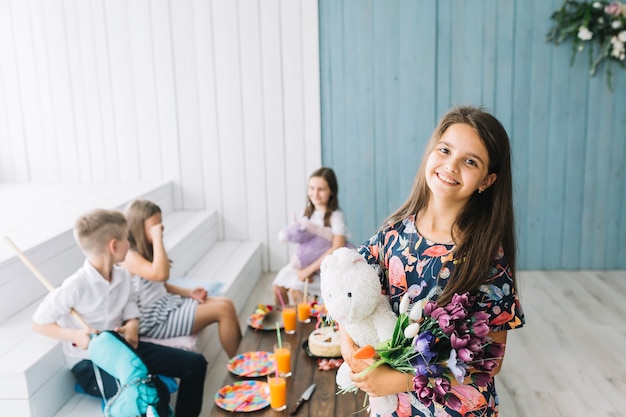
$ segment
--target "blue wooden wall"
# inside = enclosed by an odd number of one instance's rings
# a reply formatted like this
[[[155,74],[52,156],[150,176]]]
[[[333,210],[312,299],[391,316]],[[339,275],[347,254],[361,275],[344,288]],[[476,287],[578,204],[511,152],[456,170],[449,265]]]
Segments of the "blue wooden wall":
[[[624,167],[626,160],[626,70],[614,65],[613,92],[608,89],[603,65],[596,76],[590,79],[587,55],[582,53],[570,68],[571,44],[546,44],[545,37],[551,26],[550,14],[562,4],[554,0],[319,0],[323,163],[336,169],[340,185],[340,201],[356,244],[364,241],[407,196],[425,144],[438,119],[454,104],[483,105],[503,123],[512,140],[520,269],[626,269],[626,185]]]

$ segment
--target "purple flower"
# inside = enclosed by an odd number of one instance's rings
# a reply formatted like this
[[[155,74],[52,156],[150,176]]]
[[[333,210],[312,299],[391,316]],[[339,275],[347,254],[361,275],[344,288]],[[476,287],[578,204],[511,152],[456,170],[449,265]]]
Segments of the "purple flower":
[[[418,357],[421,356],[427,361],[430,362],[430,360],[436,356],[436,353],[431,351],[434,346],[436,338],[429,330],[425,332],[421,333],[415,338],[413,342],[415,352],[419,353]]]
[[[454,330],[455,328],[455,324],[451,316],[445,313],[438,315],[437,321],[439,326],[443,332],[443,333],[447,335],[451,334]]]
[[[483,311],[477,311],[472,314],[472,322],[482,322],[487,323],[489,319],[489,314]]]
[[[472,362],[474,358],[474,354],[471,350],[464,348],[458,350],[457,354],[459,358],[463,363],[467,363],[468,364]]]
[[[491,376],[489,373],[483,372],[475,372],[471,374],[471,376],[472,382],[479,386],[483,387],[487,386],[488,382],[491,380]]]
[[[455,304],[451,303],[445,307],[445,309],[453,320],[460,320],[465,319],[468,313],[466,309],[462,304],[456,303]]]
[[[466,347],[467,348],[473,352],[478,352],[482,351],[483,347],[483,343],[482,340],[476,337],[471,337]]]
[[[469,293],[465,293],[460,295],[455,293],[451,299],[451,303],[456,304],[460,304],[464,306],[468,306],[471,304],[470,301],[470,297]]]
[[[472,332],[471,333],[484,340],[484,339],[488,334],[490,329],[487,323],[482,321],[479,321],[474,323],[470,330]]]
[[[505,349],[505,345],[501,343],[494,342],[490,342],[485,348],[486,356],[499,359],[503,357]]]
[[[428,301],[424,307],[424,309],[423,314],[427,316],[432,316],[432,312],[436,309],[437,309],[437,305],[436,302],[432,301]]]
[[[463,336],[459,336],[456,330],[450,335],[450,339],[451,345],[453,349],[458,349],[465,348],[468,344],[470,340],[471,336],[468,334],[464,334]]]
[[[447,314],[446,310],[444,308],[440,307],[435,307],[429,315],[434,319],[436,320],[442,315]]]
[[[437,377],[435,378],[434,379],[434,385],[433,389],[436,395],[443,397],[447,393],[450,391],[451,387],[450,380],[449,382],[448,378],[442,377]]]
[[[417,391],[422,388],[427,387],[429,382],[429,378],[425,376],[421,375],[416,375],[413,379],[413,387],[415,391]]]
[[[491,359],[483,359],[475,361],[473,365],[476,370],[483,371],[490,373],[495,369],[498,364],[497,360]]]
[[[428,407],[432,404],[434,395],[433,389],[427,386],[426,386],[415,389],[417,396],[419,400],[424,406]]]
[[[466,374],[466,366],[464,362],[457,357],[457,353],[453,348],[450,352],[449,358],[446,363],[448,367],[457,381],[462,385],[464,378]]]

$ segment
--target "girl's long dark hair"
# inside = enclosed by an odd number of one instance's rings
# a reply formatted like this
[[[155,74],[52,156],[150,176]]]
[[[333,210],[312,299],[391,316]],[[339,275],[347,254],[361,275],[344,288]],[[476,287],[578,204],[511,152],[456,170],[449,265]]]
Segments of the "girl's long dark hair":
[[[327,183],[331,192],[324,217],[324,225],[330,227],[330,218],[333,212],[339,209],[338,196],[338,185],[335,173],[331,168],[325,167],[321,167],[312,173],[309,178],[310,179],[314,177],[322,177]],[[304,213],[309,219],[315,210],[315,208],[311,200],[307,197],[307,202]]]
[[[426,183],[425,168],[428,157],[446,130],[454,124],[463,124],[471,126],[475,130],[488,151],[489,159],[488,171],[497,175],[495,182],[482,193],[475,192],[461,211],[452,227],[451,234],[455,240],[454,255],[455,263],[452,274],[443,292],[438,298],[438,304],[443,305],[450,301],[453,294],[476,290],[488,277],[492,263],[502,247],[508,260],[513,280],[515,279],[516,245],[513,202],[510,143],[505,129],[497,119],[479,107],[461,106],[450,110],[440,121],[428,143],[408,199],[385,222],[383,227],[418,213],[427,206],[430,196],[430,191]]]

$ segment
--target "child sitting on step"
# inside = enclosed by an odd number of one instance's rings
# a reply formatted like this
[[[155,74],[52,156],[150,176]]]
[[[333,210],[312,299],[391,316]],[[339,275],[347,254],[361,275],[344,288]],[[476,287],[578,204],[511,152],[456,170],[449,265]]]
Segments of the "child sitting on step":
[[[179,390],[175,410],[176,416],[199,416],[201,409],[207,362],[201,354],[139,341],[138,329],[140,312],[133,295],[130,273],[116,264],[123,261],[129,248],[127,223],[123,213],[112,210],[94,210],[78,218],[74,228],[75,239],[86,257],[82,267],[46,296],[33,316],[33,329],[41,334],[63,341],[62,346],[66,361],[78,383],[87,394],[111,398],[119,390],[115,378],[104,371],[100,370],[103,393],[99,389],[94,368],[87,349],[93,335],[103,330],[113,330],[122,335],[127,342],[135,348],[153,372],[162,375],[180,378]],[[70,315],[73,309],[92,327],[87,330]]]
[[[226,297],[207,296],[207,291],[203,288],[188,289],[168,284],[171,262],[166,253],[163,241],[162,211],[155,203],[145,200],[136,200],[130,204],[126,212],[129,228],[130,249],[122,265],[132,273],[141,313],[141,318],[139,331],[140,335],[157,339],[163,339],[194,334],[213,323],[218,323],[218,333],[221,344],[228,356],[232,357],[236,354],[242,335],[235,307],[232,301]]]

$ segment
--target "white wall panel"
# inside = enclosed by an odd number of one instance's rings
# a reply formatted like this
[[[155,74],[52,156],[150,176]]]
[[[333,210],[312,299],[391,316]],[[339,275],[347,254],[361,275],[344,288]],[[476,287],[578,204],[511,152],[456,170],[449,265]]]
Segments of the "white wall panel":
[[[221,168],[222,204],[224,235],[227,239],[241,239],[246,233],[246,195],[241,195],[241,191],[246,189],[245,179],[246,163],[244,156],[243,127],[243,120],[240,49],[240,38],[239,34],[242,29],[239,22],[238,7],[238,2],[229,0],[217,0],[212,3],[213,42],[215,61],[216,93],[216,100],[218,135],[220,139],[220,145],[218,149]]]
[[[175,207],[181,209],[216,209],[221,215],[220,235],[225,239],[254,239],[266,242],[265,267],[274,271],[287,262],[289,251],[285,244],[277,242],[277,233],[288,221],[290,212],[302,210],[308,174],[321,164],[317,1],[257,0],[0,0],[0,182],[159,180],[175,181]]]
[[[264,123],[264,107],[258,104],[263,102],[262,65],[263,57],[261,51],[261,21],[259,16],[260,0],[243,0],[239,2],[240,46],[241,72],[242,89],[247,92],[242,97],[243,131],[245,155],[245,181],[248,192],[246,196],[246,205],[255,208],[248,211],[245,221],[245,225],[251,238],[256,240],[267,241],[269,236],[268,229],[267,185],[266,169],[267,165],[266,157]],[[263,268],[267,269],[267,262]]]

